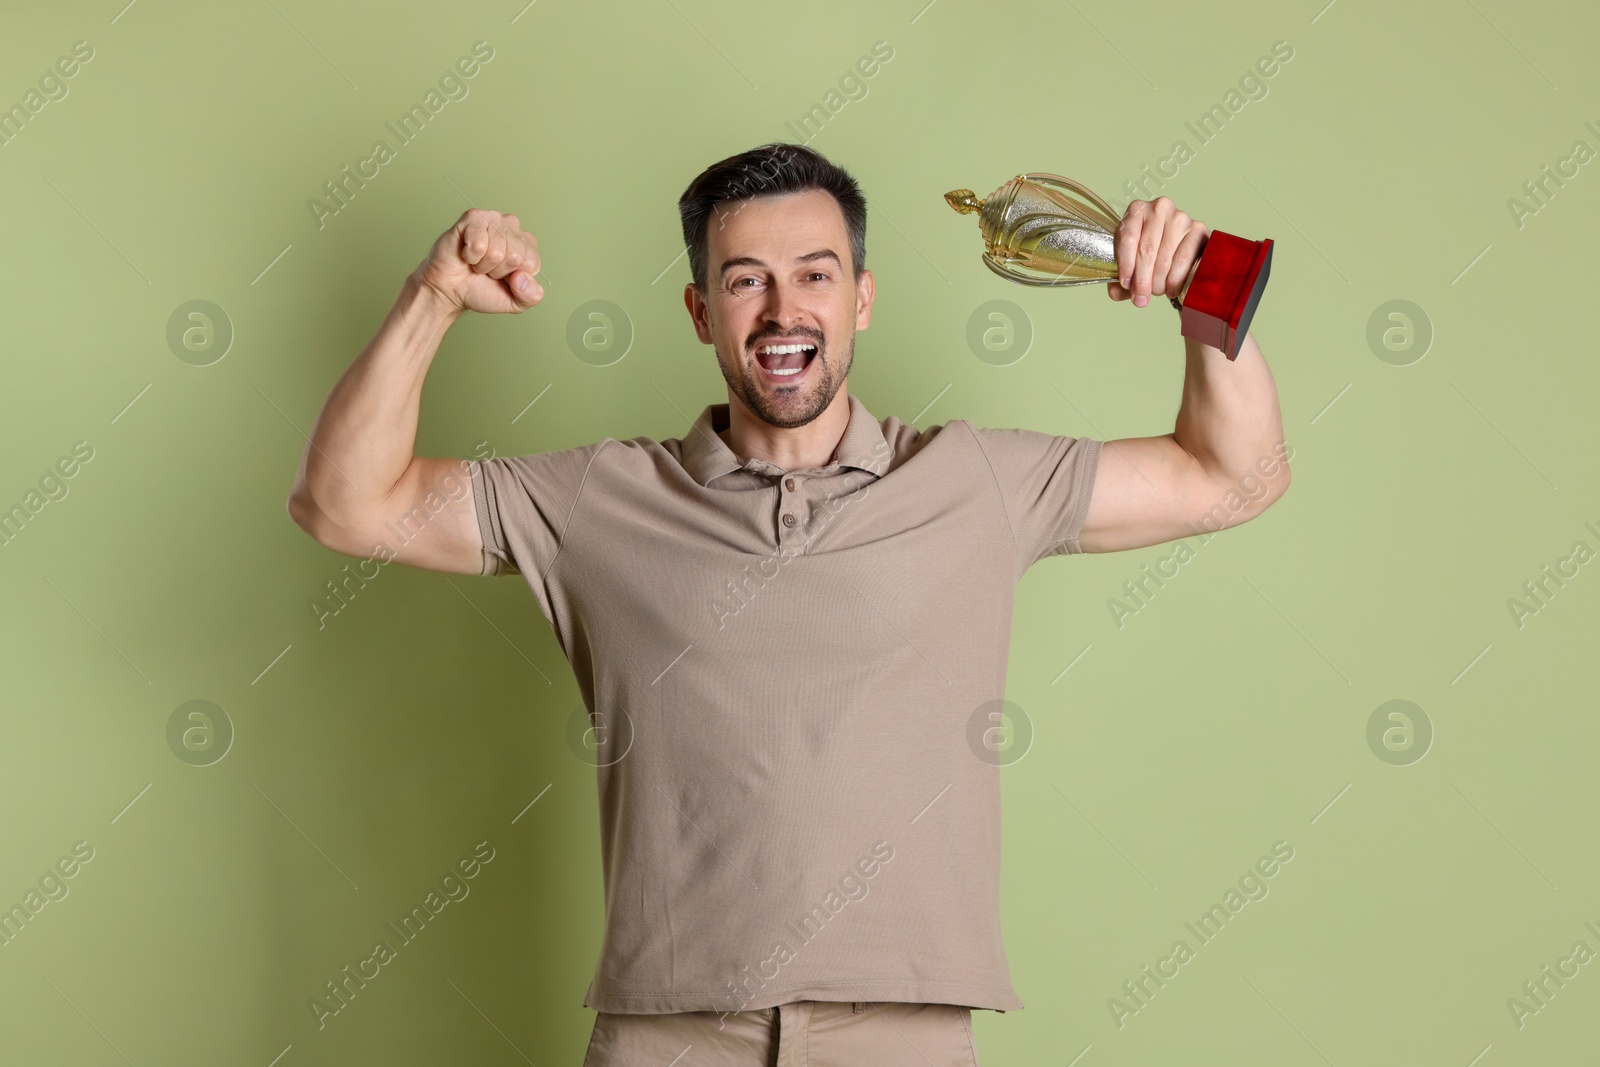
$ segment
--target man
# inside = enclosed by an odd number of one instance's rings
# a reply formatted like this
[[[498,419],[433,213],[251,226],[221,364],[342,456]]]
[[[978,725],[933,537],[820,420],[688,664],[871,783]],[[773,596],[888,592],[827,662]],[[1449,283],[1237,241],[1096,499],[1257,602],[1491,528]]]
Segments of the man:
[[[333,389],[313,432],[287,506],[295,521],[327,548],[451,573],[523,575],[567,655],[597,733],[606,919],[603,949],[584,1004],[598,1012],[586,1064],[667,1064],[693,1047],[692,1064],[976,1064],[970,1009],[1016,1010],[998,919],[999,791],[997,762],[968,739],[991,725],[985,707],[1003,696],[1014,584],[1046,556],[1146,547],[1259,514],[1288,487],[1275,385],[1253,337],[1230,363],[1220,351],[1186,339],[1186,380],[1173,433],[1107,442],[954,421],[924,430],[872,414],[846,389],[858,331],[868,328],[876,283],[864,266],[866,203],[851,176],[805,146],[772,144],[720,161],[696,178],[678,202],[693,279],[683,293],[698,339],[714,347],[729,399],[706,407],[681,438],[613,440],[532,455],[465,462],[412,455],[423,378],[444,332],[465,311],[520,313],[542,300],[537,243],[515,216],[470,209],[433,246],[370,343]],[[1120,277],[1107,291],[1140,307],[1179,288],[1210,232],[1164,199],[1131,203],[1115,238]],[[1259,470],[1271,488],[1239,509],[1218,506]]]

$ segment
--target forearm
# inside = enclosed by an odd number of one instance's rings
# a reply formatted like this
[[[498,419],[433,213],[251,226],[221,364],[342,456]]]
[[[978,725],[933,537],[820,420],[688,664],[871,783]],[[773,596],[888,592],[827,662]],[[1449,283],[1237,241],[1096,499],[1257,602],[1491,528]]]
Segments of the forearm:
[[[408,276],[399,295],[376,334],[337,382],[318,416],[302,458],[291,498],[294,507],[314,511],[334,525],[346,525],[386,499],[413,459],[423,382],[442,338],[459,313],[413,275]]]
[[[1262,459],[1277,454],[1284,437],[1275,382],[1253,335],[1248,332],[1235,360],[1230,360],[1218,349],[1186,337],[1186,374],[1173,436],[1214,482],[1231,485],[1242,473]]]

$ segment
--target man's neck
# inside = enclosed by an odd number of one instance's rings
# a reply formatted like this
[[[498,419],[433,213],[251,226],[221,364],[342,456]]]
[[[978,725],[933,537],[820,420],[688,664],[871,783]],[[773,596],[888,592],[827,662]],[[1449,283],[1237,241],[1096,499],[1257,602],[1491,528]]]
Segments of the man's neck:
[[[730,425],[718,434],[740,460],[761,459],[786,471],[826,467],[833,460],[849,422],[850,406],[846,388],[842,385],[828,407],[807,425],[791,428],[776,427],[752,415],[730,394],[728,404]]]

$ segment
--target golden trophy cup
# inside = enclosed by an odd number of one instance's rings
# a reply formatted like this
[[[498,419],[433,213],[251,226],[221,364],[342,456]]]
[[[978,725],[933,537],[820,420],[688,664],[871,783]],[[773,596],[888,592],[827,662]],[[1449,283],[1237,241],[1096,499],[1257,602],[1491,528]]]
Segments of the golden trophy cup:
[[[970,189],[946,192],[945,199],[959,214],[977,213],[985,248],[982,262],[995,273],[1011,281],[1032,286],[1073,286],[1117,281],[1114,235],[1121,221],[1118,211],[1082,183],[1048,172],[1025,172],[1014,177],[980,201]],[[1213,229],[1180,292],[1168,298],[1182,314],[1181,334],[1221,349],[1230,360],[1236,357],[1269,275],[1273,240],[1251,241]]]

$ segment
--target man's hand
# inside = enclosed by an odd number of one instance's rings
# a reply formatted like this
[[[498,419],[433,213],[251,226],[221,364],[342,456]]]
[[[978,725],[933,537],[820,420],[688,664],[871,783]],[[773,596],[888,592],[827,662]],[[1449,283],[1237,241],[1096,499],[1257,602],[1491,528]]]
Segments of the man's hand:
[[[545,292],[536,278],[540,263],[535,236],[522,230],[516,216],[477,208],[466,210],[454,226],[441,235],[412,276],[452,309],[492,313],[519,313],[539,303]]]
[[[1146,307],[1151,296],[1176,296],[1181,290],[1211,231],[1208,227],[1178,210],[1169,198],[1162,196],[1152,201],[1135,200],[1130,203],[1115,234],[1115,252],[1120,280],[1108,283],[1108,294],[1114,301],[1132,298],[1136,307]]]

